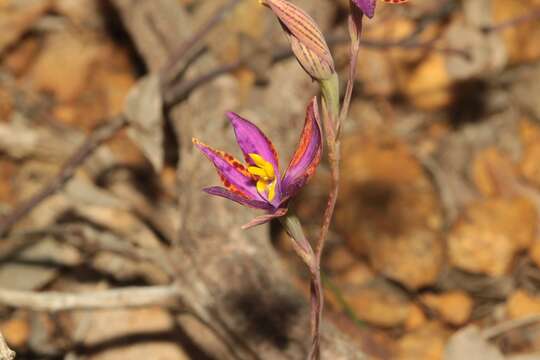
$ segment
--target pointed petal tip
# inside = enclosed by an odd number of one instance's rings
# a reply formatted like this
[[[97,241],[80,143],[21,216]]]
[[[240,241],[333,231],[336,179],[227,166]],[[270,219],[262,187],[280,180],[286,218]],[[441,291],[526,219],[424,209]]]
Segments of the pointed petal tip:
[[[323,138],[319,115],[318,103],[316,98],[313,98],[307,107],[305,121],[301,136],[295,152],[285,173],[282,183],[282,187],[285,199],[293,197],[308,181],[313,175],[320,162],[322,151]]]
[[[210,187],[202,188],[202,191],[210,195],[218,196],[226,199],[231,200],[244,206],[255,209],[267,211],[272,211],[273,207],[268,203],[262,200],[258,200],[253,196],[247,194],[244,196],[231,191],[228,189],[218,186],[214,186]]]
[[[376,0],[352,0],[352,1],[362,12],[365,15],[369,18],[373,18],[374,14],[375,14]]]

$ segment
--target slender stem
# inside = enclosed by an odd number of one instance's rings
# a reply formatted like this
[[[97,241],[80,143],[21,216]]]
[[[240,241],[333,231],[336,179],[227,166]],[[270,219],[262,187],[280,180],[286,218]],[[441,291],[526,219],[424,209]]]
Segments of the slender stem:
[[[349,73],[346,90],[339,117],[336,129],[337,134],[339,135],[342,125],[348,115],[354,87],[354,81],[356,77],[356,66],[360,47],[359,49],[358,43],[354,43],[351,45],[350,56],[351,59],[349,69]]]
[[[315,251],[317,264],[320,264],[321,259],[324,248],[329,230],[338,196],[339,190],[339,150],[340,146],[339,142],[329,141],[332,145],[329,144],[328,155],[331,171],[331,187],[324,214],[318,243]]]
[[[311,278],[310,289],[311,287],[311,294],[310,298],[311,302],[310,322],[312,343],[308,357],[308,360],[320,360],[320,325],[322,316],[323,302],[323,292],[320,271],[320,267],[316,257],[310,244],[306,238],[299,220],[295,215],[290,213],[285,216],[279,218],[281,223],[291,238],[294,250],[307,266],[310,272]]]
[[[308,358],[310,360],[320,360],[320,325],[322,316],[324,301],[323,289],[321,280],[320,269],[321,259],[336,203],[339,187],[339,142],[336,141],[336,123],[339,110],[339,96],[334,96],[339,92],[333,87],[337,87],[337,76],[330,82],[322,82],[321,85],[323,100],[322,104],[323,110],[323,122],[328,148],[328,157],[331,168],[332,180],[330,192],[326,208],[324,212],[323,222],[315,253],[314,265],[311,269],[311,312],[312,334],[312,346]]]
[[[349,22],[349,30],[351,37],[351,43],[349,73],[345,96],[340,110],[338,86],[339,82],[337,77],[321,82],[321,87],[323,99],[323,123],[327,140],[329,165],[331,169],[331,186],[327,203],[324,213],[320,234],[315,253],[315,262],[312,274],[311,288],[312,324],[312,346],[308,360],[320,360],[320,324],[322,316],[324,298],[320,270],[321,259],[333,216],[339,192],[340,143],[339,138],[342,123],[348,114],[356,75],[356,67],[360,45],[360,39],[362,20],[362,15],[352,13]]]
[[[312,276],[311,283],[311,329],[312,343],[308,358],[310,360],[316,360],[320,359],[320,327],[324,302],[323,291],[320,273],[320,268],[318,267],[312,269],[311,276]]]

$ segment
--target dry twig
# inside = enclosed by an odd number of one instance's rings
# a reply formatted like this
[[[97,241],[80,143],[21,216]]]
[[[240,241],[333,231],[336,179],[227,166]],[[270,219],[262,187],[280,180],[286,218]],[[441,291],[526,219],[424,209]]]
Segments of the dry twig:
[[[4,305],[16,308],[22,308],[37,311],[46,311],[53,312],[70,310],[123,308],[149,306],[164,305],[168,305],[179,306],[179,293],[178,289],[174,284],[169,286],[139,287],[131,287],[85,293],[76,293],[48,292],[42,293],[30,291],[24,291],[5,289],[0,289],[0,303]]]

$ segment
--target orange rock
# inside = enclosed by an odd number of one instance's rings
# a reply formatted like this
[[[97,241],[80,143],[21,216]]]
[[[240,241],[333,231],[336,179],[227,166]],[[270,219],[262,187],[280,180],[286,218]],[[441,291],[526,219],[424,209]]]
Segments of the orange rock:
[[[405,326],[406,330],[408,331],[412,331],[417,329],[421,327],[426,324],[427,320],[426,316],[421,308],[417,305],[413,304],[410,309],[409,316],[406,321]]]
[[[351,289],[344,291],[343,295],[348,304],[357,316],[361,319],[373,325],[385,327],[394,327],[402,325],[408,320],[411,309],[411,303],[400,293],[396,289],[383,286],[373,286],[356,289]]]
[[[514,319],[530,315],[536,314],[540,314],[540,297],[529,294],[523,290],[518,290],[511,295],[507,301],[506,305],[506,309],[507,315],[510,319]]]
[[[374,273],[363,261],[357,261],[340,274],[335,276],[336,283],[340,284],[344,287],[355,286],[360,286],[364,285],[374,278]]]
[[[420,328],[412,332],[408,333],[399,340],[398,347],[399,348],[398,353],[397,360],[438,360],[443,359],[443,356],[445,344],[449,336],[449,332],[439,322],[429,322]]]
[[[37,90],[52,93],[60,101],[68,101],[76,99],[81,93],[87,84],[91,73],[91,67],[97,58],[100,50],[100,44],[96,41],[92,41],[74,33],[64,32],[57,32],[48,36],[43,47],[42,51],[32,66],[28,75]]]
[[[8,71],[15,76],[19,76],[26,72],[39,52],[40,48],[40,43],[37,36],[29,36],[20,40],[14,48],[8,52],[2,62]]]
[[[6,160],[0,159],[0,203],[14,204],[16,197],[14,193],[13,182],[17,167],[13,162]]]
[[[529,182],[537,187],[540,187],[540,143],[535,143],[526,147],[522,158],[521,165],[521,172],[524,178]]]
[[[473,301],[468,294],[463,291],[451,291],[443,294],[437,294],[429,293],[422,296],[421,301],[427,306],[439,314],[442,320],[454,326],[460,326],[465,324],[468,320],[471,314],[473,305]]]
[[[475,273],[483,273],[492,276],[500,276],[506,274],[508,270],[516,249],[508,237],[489,228],[479,227],[474,224],[459,222],[454,228],[448,239],[449,253],[449,258],[450,264],[461,269]]]
[[[103,42],[96,50],[93,61],[86,70],[89,77],[84,83],[72,84],[70,92],[69,101],[65,101],[57,105],[54,110],[55,116],[66,123],[90,130],[107,118],[120,113],[123,109],[125,97],[136,80],[132,65],[126,50],[107,42]]]
[[[438,231],[441,225],[441,213],[436,193],[417,160],[412,155],[405,144],[392,138],[385,138],[379,134],[378,139],[361,136],[352,136],[344,140],[343,151],[341,192],[336,211],[336,224],[339,231],[343,234],[349,248],[360,256],[367,255],[374,269],[412,289],[432,284],[436,281],[441,267],[443,255],[443,245]],[[358,144],[363,144],[359,149]]]
[[[404,91],[409,99],[416,107],[427,110],[432,110],[447,106],[452,101],[451,86],[451,80],[446,67],[445,58],[440,53],[434,52],[415,69],[411,72],[406,84]]]
[[[11,113],[13,109],[13,100],[11,94],[6,90],[2,88],[0,88],[0,122],[3,122],[8,120]]]
[[[491,147],[478,152],[475,156],[472,169],[474,182],[478,190],[485,196],[492,196],[510,189],[500,189],[501,186],[508,185],[503,183],[504,177],[508,177],[515,178],[516,174],[516,170],[513,164],[509,158],[503,154],[502,154],[496,147]]]
[[[519,129],[520,137],[525,146],[533,145],[540,141],[540,127],[534,122],[526,118],[522,120],[521,119]]]
[[[328,271],[334,274],[337,273],[341,273],[345,272],[356,264],[357,259],[350,249],[345,246],[339,246],[332,249],[324,256],[322,260],[324,264],[324,268]]]
[[[418,67],[418,63],[422,63],[426,57],[426,49],[418,48],[407,48],[391,47],[382,51],[368,47],[362,49],[360,60],[357,65],[357,78],[362,81],[364,92],[377,96],[390,96],[397,93],[405,92],[409,89],[410,67]],[[382,20],[376,16],[370,26],[365,28],[365,38],[370,40],[389,43],[401,41],[414,33],[416,29],[414,21],[398,14],[399,9],[395,7],[387,7],[384,11],[395,12],[395,16],[387,16]],[[436,38],[442,27],[438,24],[430,24],[424,28],[417,38],[418,42],[427,41]],[[348,61],[348,50],[344,55],[344,61]]]
[[[532,244],[528,251],[531,259],[534,263],[536,266],[540,268],[540,237],[536,237],[536,238]]]
[[[537,40],[540,36],[540,28],[535,20],[531,20],[512,25],[500,31],[500,36],[502,36],[509,58],[511,64],[530,62],[540,58],[540,44]],[[494,24],[500,24],[518,17],[527,15],[536,10],[539,3],[534,1],[506,0],[494,0],[491,5],[492,16]]]
[[[535,238],[537,216],[535,207],[528,201],[520,196],[510,198],[493,198],[480,201],[471,205],[466,212],[453,228],[448,238],[449,261],[452,265],[464,270],[476,273],[482,273],[494,276],[499,276],[507,273],[515,253],[530,246]]]
[[[527,119],[523,119],[520,123],[520,137],[524,148],[522,158],[520,162],[520,166],[521,176],[529,182],[537,187],[540,187],[540,127],[535,123]]]
[[[29,338],[30,332],[30,328],[27,316],[17,316],[17,315],[4,322],[0,324],[0,331],[4,336],[7,342],[10,346],[15,348],[22,347],[27,344]]]
[[[11,0],[0,4],[0,29],[3,29],[0,33],[0,53],[13,44],[50,8],[52,1],[21,1]]]

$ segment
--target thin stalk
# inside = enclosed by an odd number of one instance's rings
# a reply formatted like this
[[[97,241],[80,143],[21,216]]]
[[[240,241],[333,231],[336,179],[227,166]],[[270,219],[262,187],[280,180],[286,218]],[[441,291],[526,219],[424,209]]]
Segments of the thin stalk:
[[[322,313],[324,302],[323,290],[320,272],[320,267],[314,267],[311,272],[311,286],[310,284],[311,292],[311,330],[312,342],[310,351],[308,357],[309,360],[320,360],[320,326],[322,318]]]
[[[331,167],[332,180],[331,187],[326,209],[325,210],[319,238],[316,246],[314,263],[311,274],[311,307],[312,337],[312,346],[308,358],[310,360],[320,360],[320,326],[324,303],[324,297],[320,271],[321,259],[336,203],[339,189],[339,142],[336,142],[336,133],[335,131],[337,116],[339,112],[339,95],[335,96],[338,92],[338,84],[337,75],[331,82],[321,83],[323,98],[322,106],[323,108],[323,124],[327,142],[329,163]]]
[[[339,137],[342,124],[348,115],[353,89],[360,43],[361,23],[362,15],[353,13],[349,20],[349,29],[351,38],[350,62],[347,86],[344,100],[340,108],[339,99],[339,81],[336,75],[329,80],[321,81],[321,88],[323,100],[323,123],[327,142],[329,163],[331,170],[331,186],[327,203],[324,213],[321,229],[315,252],[315,259],[311,282],[311,304],[312,310],[311,314],[312,328],[312,347],[308,357],[309,360],[320,360],[320,325],[324,302],[323,290],[320,271],[321,260],[339,193],[340,165],[340,142]]]

